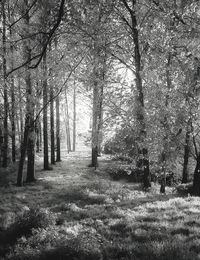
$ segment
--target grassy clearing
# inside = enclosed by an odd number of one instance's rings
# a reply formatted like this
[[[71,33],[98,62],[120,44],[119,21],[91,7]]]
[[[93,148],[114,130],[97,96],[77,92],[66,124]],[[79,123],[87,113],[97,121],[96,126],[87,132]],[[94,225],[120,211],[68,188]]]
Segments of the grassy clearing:
[[[83,158],[80,153],[76,153],[54,167],[53,171],[46,172],[37,170],[38,181],[32,185],[19,188],[12,185],[0,188],[0,226],[2,230],[0,234],[0,253],[3,259],[68,259],[93,260],[99,259],[107,260],[111,259],[136,260],[142,259],[147,260],[185,260],[200,259],[200,198],[194,197],[178,197],[171,189],[167,189],[167,195],[159,195],[159,186],[155,185],[149,193],[142,192],[140,185],[123,182],[113,182],[105,172],[105,168],[110,162],[102,160],[100,169],[96,171],[87,167],[89,163],[88,158]]]

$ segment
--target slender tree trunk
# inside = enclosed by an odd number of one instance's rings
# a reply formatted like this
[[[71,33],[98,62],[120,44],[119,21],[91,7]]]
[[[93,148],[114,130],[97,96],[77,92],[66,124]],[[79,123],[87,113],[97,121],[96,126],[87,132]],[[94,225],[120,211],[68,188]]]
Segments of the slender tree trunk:
[[[6,72],[7,68],[6,59],[6,20],[5,5],[5,1],[3,1],[1,2],[2,8],[3,23],[2,40],[3,45],[2,49],[2,53],[3,65],[2,64],[3,72],[3,84],[4,102],[4,114],[3,133],[3,156],[2,165],[5,169],[7,167],[8,163],[8,94],[6,80]]]
[[[25,127],[23,139],[21,145],[21,151],[19,163],[17,178],[17,186],[22,186],[23,184],[23,168],[26,155],[28,141],[29,127],[29,114],[26,114],[25,125]]]
[[[69,117],[68,103],[67,92],[65,88],[65,104],[66,104],[64,108],[65,120],[66,131],[67,141],[67,147],[68,153],[71,152],[71,137],[70,132]]]
[[[143,176],[144,176],[143,180],[143,184],[145,189],[151,187],[151,177],[149,167],[149,163],[148,150],[145,146],[146,137],[147,133],[146,134],[145,115],[144,101],[143,92],[143,88],[141,76],[141,70],[142,72],[141,63],[141,58],[139,44],[139,36],[137,20],[135,8],[136,2],[136,0],[132,0],[132,8],[129,6],[126,0],[121,0],[127,11],[129,12],[132,24],[132,35],[134,47],[135,69],[135,77],[137,93],[136,102],[136,116],[139,128],[138,155],[139,153],[140,161],[142,162]]]
[[[47,73],[47,69],[46,52],[45,55],[43,57],[43,108],[44,106],[43,113],[43,142],[44,148],[43,146],[44,158],[44,170],[49,170],[49,162],[48,145],[48,126],[47,109],[47,105],[46,105],[48,101],[48,94]]]
[[[35,181],[35,129],[32,118],[32,114],[31,116],[31,126],[29,126],[29,131],[27,147],[28,160],[27,165],[27,175],[26,182],[31,182]]]
[[[16,160],[16,134],[15,117],[16,110],[15,101],[15,91],[14,78],[12,74],[11,79],[11,122],[12,136],[11,135],[12,142],[12,162],[15,162]],[[11,57],[12,61],[11,62],[11,69],[13,69],[13,62],[14,58],[13,53],[13,47],[12,42],[10,47],[11,53]],[[10,29],[10,36],[12,40],[12,29]]]
[[[99,104],[99,108],[98,112],[99,110],[98,117],[98,156],[102,155],[101,154],[101,149],[102,151],[101,147],[103,138],[103,134],[102,130],[103,126],[103,100],[104,86],[105,78],[105,74],[106,68],[105,70],[106,59],[104,59],[103,70],[102,81],[103,85],[102,83],[100,87]]]
[[[165,114],[163,121],[164,130],[163,145],[163,150],[161,155],[162,159],[161,161],[162,165],[163,174],[161,177],[161,186],[160,191],[161,193],[165,193],[166,183],[166,173],[167,157],[166,155],[169,150],[168,137],[169,127],[167,115]],[[169,90],[170,91],[172,86],[171,82],[170,73],[171,55],[169,52],[167,59],[166,73],[166,77],[167,89],[168,93],[166,94],[165,101],[165,107],[167,111],[169,104]]]
[[[18,111],[17,110],[16,117],[16,127],[18,138],[20,144],[21,142],[21,136],[20,127],[20,123]]]
[[[23,139],[24,123],[23,118],[23,112],[22,103],[23,103],[21,91],[21,82],[19,77],[18,80],[18,84],[19,100],[19,108],[20,122],[20,126],[21,138],[21,142]]]
[[[1,169],[2,161],[2,153],[3,139],[3,134],[2,127],[0,124],[0,167]]]
[[[190,145],[189,147],[190,139],[190,134],[191,132],[189,128],[190,128],[190,124],[191,120],[189,119],[187,124],[187,128],[185,137],[184,150],[184,159],[183,166],[182,179],[182,183],[187,183],[188,181],[188,166],[190,150]]]
[[[41,144],[40,138],[41,134],[41,116],[39,116],[36,121],[35,124],[36,141],[36,153],[39,153],[41,150],[42,149]],[[37,116],[41,108],[40,100],[41,98],[41,88],[39,84],[39,80],[37,77],[36,88],[36,114]],[[38,74],[38,71],[37,72]]]
[[[39,118],[36,123],[36,128],[35,126],[36,132],[36,153],[39,153],[40,151],[40,139],[39,141],[40,136],[39,129]]]
[[[74,86],[73,101],[73,152],[75,152],[76,148],[76,86],[74,81]]]
[[[50,88],[50,101],[51,99],[50,106],[50,127],[51,131],[50,129],[51,135],[51,164],[55,164],[55,139],[54,122],[54,104],[53,93],[54,95],[53,91],[53,87],[51,83]]]
[[[27,153],[28,157],[27,168],[27,175],[26,182],[31,182],[35,181],[35,133],[34,114],[34,109],[35,105],[33,99],[33,93],[31,79],[31,75],[30,70],[27,69],[26,74],[26,84],[29,94],[28,92],[29,98],[29,132],[27,146]],[[29,48],[30,53],[29,54],[29,60],[31,57],[31,51]]]
[[[200,155],[199,153],[196,159],[196,167],[195,169],[193,183],[192,194],[196,196],[200,196]]]
[[[23,168],[26,154],[26,150],[28,152],[27,173],[27,177],[25,181],[30,182],[35,180],[34,176],[35,172],[34,162],[35,163],[35,142],[34,119],[34,106],[35,108],[34,102],[32,85],[31,80],[31,73],[29,67],[29,65],[31,61],[31,50],[30,43],[31,42],[28,41],[24,42],[24,60],[28,63],[25,67],[25,72],[26,94],[26,106],[25,127],[23,140],[21,146],[21,154],[20,158],[19,165],[17,180],[17,184],[18,186],[22,186],[23,182]],[[25,36],[29,36],[29,13],[27,12],[28,6],[28,1],[24,0],[25,14],[23,18],[24,22],[24,26]]]
[[[99,99],[98,86],[97,80],[95,83],[94,81],[93,92],[93,112],[92,129],[92,156],[91,167],[95,167],[95,170],[98,166],[98,109],[99,105],[98,103]]]
[[[61,161],[61,157],[60,144],[60,102],[59,95],[56,99],[56,149],[57,147],[56,152],[56,161],[59,162]]]

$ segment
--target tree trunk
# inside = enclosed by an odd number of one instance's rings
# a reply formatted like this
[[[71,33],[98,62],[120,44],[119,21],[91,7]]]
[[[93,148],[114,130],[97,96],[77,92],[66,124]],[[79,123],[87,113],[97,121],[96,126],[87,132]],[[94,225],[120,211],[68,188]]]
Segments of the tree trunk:
[[[143,177],[143,184],[145,189],[151,187],[151,177],[149,167],[148,149],[145,146],[146,137],[145,112],[144,104],[143,89],[141,74],[142,69],[141,66],[141,58],[139,46],[139,38],[138,27],[135,9],[136,1],[137,0],[132,0],[132,10],[131,8],[128,4],[126,0],[121,0],[125,7],[128,12],[129,12],[132,24],[132,35],[134,47],[135,69],[135,77],[137,93],[136,102],[136,118],[139,126],[138,147],[139,155],[141,152],[141,159],[144,179]]]
[[[28,97],[29,106],[28,104],[29,122],[29,130],[27,146],[27,153],[28,157],[27,168],[27,175],[26,182],[31,182],[35,181],[35,133],[34,114],[34,109],[35,105],[33,99],[33,93],[31,79],[31,74],[27,67],[26,74],[26,87],[28,90]],[[31,51],[29,47],[29,60],[31,57]]]
[[[67,92],[65,88],[65,108],[64,106],[65,122],[66,131],[67,141],[67,147],[68,153],[71,152],[71,139],[70,132],[69,117],[68,103]]]
[[[11,79],[11,126],[12,132],[11,136],[12,142],[12,162],[15,162],[16,160],[16,134],[15,117],[16,110],[15,101],[15,91],[14,78],[12,74]],[[11,56],[11,68],[12,70],[14,66],[13,65],[14,56],[13,55],[13,46],[12,42],[10,46]],[[10,29],[10,36],[12,40],[12,29]]]
[[[51,141],[51,164],[55,164],[55,139],[54,122],[54,104],[53,93],[54,95],[53,91],[53,87],[51,83],[50,88],[50,101],[51,99],[50,104],[50,125]]]
[[[59,95],[56,99],[56,149],[57,147],[56,152],[56,161],[59,162],[61,161],[61,157],[60,144],[60,102]]]
[[[35,166],[34,168],[35,160],[35,141],[34,118],[34,109],[35,105],[34,102],[32,85],[31,80],[31,72],[29,68],[29,65],[31,61],[31,52],[30,41],[28,40],[24,42],[24,60],[28,63],[25,67],[25,72],[26,94],[26,106],[25,127],[23,140],[21,146],[21,154],[20,158],[19,165],[17,180],[17,184],[18,186],[22,186],[23,182],[23,168],[26,154],[26,150],[28,152],[27,173],[27,177],[25,181],[30,182],[35,180],[34,174],[35,176]],[[26,0],[24,2],[24,9],[25,15],[23,16],[25,37],[29,36],[29,18],[30,20],[29,13],[27,12],[28,6],[28,1]]]
[[[35,130],[32,118],[32,115],[31,118],[31,126],[29,126],[29,131],[27,147],[28,162],[27,163],[27,175],[26,182],[30,183],[31,182],[35,181]]]
[[[103,63],[104,61],[103,68],[102,83],[100,87],[99,102],[98,119],[98,152],[97,152],[99,157],[101,154],[102,149],[101,147],[103,139],[103,134],[102,130],[103,126],[103,94],[104,90],[105,74],[105,67],[104,65],[106,64],[106,60],[104,58]]]
[[[1,123],[0,125],[0,167],[1,169],[2,161],[2,153],[3,139],[3,133]]]
[[[35,132],[36,130],[36,153],[39,153],[40,151],[40,139],[39,124],[40,124],[39,119],[38,119],[36,123]]]
[[[3,63],[2,67],[3,71],[3,84],[4,102],[4,112],[3,131],[3,152],[2,156],[3,156],[2,162],[2,166],[5,168],[7,167],[8,163],[8,96],[6,80],[6,72],[7,68],[6,59],[6,22],[5,5],[5,1],[3,1],[1,2],[2,6],[2,10],[3,22],[2,27],[3,25],[2,36],[2,41],[3,45],[2,50],[2,57]]]
[[[76,148],[76,86],[74,81],[74,87],[73,102],[73,152],[75,152]]]
[[[23,139],[21,145],[21,151],[19,163],[17,178],[17,186],[22,186],[23,184],[23,168],[26,155],[28,139],[29,129],[29,114],[26,114],[25,125],[25,127]]]
[[[49,163],[48,146],[48,125],[47,108],[48,96],[48,92],[47,87],[48,89],[47,78],[47,69],[46,52],[45,55],[43,57],[43,93],[43,143],[44,161],[44,170],[49,170]]]
[[[22,106],[23,102],[21,91],[21,82],[19,77],[18,79],[18,84],[19,100],[19,110],[20,120],[20,124],[21,140],[22,143],[23,137],[24,126],[23,115],[23,110]]]
[[[192,190],[192,194],[196,196],[200,196],[200,155],[199,153],[196,159],[196,167],[194,173],[193,186]]]
[[[164,116],[163,123],[164,132],[163,143],[163,150],[161,156],[162,170],[163,172],[161,178],[161,186],[160,191],[161,193],[165,193],[166,184],[166,180],[167,156],[166,156],[169,150],[168,138],[169,126],[167,112],[166,112]],[[167,93],[165,99],[165,105],[166,111],[167,111],[169,104],[169,93],[171,89],[172,85],[170,75],[171,54],[172,53],[168,53],[166,69],[166,77]]]
[[[98,155],[100,154],[100,150],[102,138],[102,132],[103,110],[102,108],[103,104],[103,93],[105,81],[106,65],[105,43],[105,39],[102,40],[102,34],[100,39],[97,38],[94,44],[94,62],[93,75],[94,79],[93,86],[93,106],[92,127],[92,159],[91,166],[96,168],[97,166],[98,168]]]
[[[95,83],[94,81],[93,92],[93,112],[92,129],[92,156],[91,167],[95,167],[95,170],[98,166],[98,106],[99,108],[98,103],[99,99],[98,94],[98,87],[97,78]]]
[[[184,152],[184,159],[183,166],[182,179],[182,183],[187,183],[188,181],[188,165],[189,157],[190,149],[189,145],[190,139],[190,132],[188,128],[190,127],[188,125],[185,137]]]

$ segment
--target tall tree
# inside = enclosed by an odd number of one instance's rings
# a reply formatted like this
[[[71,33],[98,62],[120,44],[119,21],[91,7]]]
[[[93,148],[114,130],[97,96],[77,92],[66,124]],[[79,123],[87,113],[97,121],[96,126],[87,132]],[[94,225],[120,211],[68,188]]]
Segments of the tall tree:
[[[146,130],[145,117],[144,97],[143,88],[142,78],[141,76],[142,72],[141,59],[140,45],[138,25],[136,9],[136,4],[137,4],[136,0],[129,1],[125,0],[120,0],[122,4],[126,11],[129,15],[130,22],[129,27],[131,31],[132,43],[134,46],[134,53],[131,55],[134,57],[135,75],[135,84],[137,93],[135,98],[136,106],[135,105],[136,111],[136,116],[138,132],[138,141],[137,143],[138,147],[138,151],[140,163],[140,167],[142,168],[144,177],[143,180],[144,188],[147,188],[151,186],[151,181],[149,165],[148,150],[146,144],[145,145],[147,134]]]
[[[2,30],[2,46],[3,44],[2,52],[3,66],[2,64],[3,76],[3,86],[4,102],[4,115],[3,134],[3,152],[2,157],[3,155],[2,165],[3,167],[7,167],[8,163],[8,108],[9,104],[8,103],[8,88],[6,80],[7,67],[6,54],[7,53],[6,46],[6,14],[5,1],[1,1],[2,13],[2,19],[3,17],[2,25],[3,29]]]
[[[23,44],[24,60],[28,62],[25,67],[25,73],[26,95],[26,107],[25,122],[25,126],[23,140],[21,144],[21,154],[19,164],[17,180],[17,185],[22,187],[23,181],[23,168],[26,154],[26,150],[28,153],[27,176],[26,181],[31,182],[35,180],[34,173],[35,175],[35,148],[34,150],[35,144],[35,138],[34,115],[34,104],[33,91],[31,79],[31,72],[29,66],[31,62],[31,49],[29,35],[30,18],[28,10],[29,10],[29,0],[23,0],[23,11],[24,33],[28,40],[24,41]]]

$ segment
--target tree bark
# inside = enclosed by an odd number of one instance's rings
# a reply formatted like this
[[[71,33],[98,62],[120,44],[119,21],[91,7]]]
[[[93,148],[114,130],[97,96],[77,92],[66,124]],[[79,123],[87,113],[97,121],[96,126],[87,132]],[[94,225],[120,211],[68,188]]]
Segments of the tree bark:
[[[65,119],[66,135],[67,139],[67,147],[68,153],[71,152],[71,138],[70,131],[69,116],[68,103],[67,92],[65,87],[65,105],[64,109]]]
[[[187,129],[185,137],[184,152],[184,159],[183,166],[182,179],[182,183],[187,183],[188,181],[188,165],[189,159],[190,149],[189,145],[190,141],[190,135],[191,131],[189,130],[190,124],[190,120],[189,120],[187,125]]]
[[[23,110],[22,105],[23,101],[21,91],[21,82],[19,77],[18,80],[18,84],[19,100],[19,110],[20,124],[21,140],[22,143],[23,137],[24,126],[23,115]]]
[[[74,81],[74,86],[73,101],[73,152],[75,152],[76,148],[76,86]]]
[[[44,160],[43,164],[44,166],[44,170],[49,170],[49,162],[48,145],[48,122],[47,111],[48,93],[47,75],[47,69],[46,52],[45,55],[43,57],[43,68],[42,66],[43,72],[43,109],[43,146]]]
[[[35,161],[35,151],[34,149],[35,145],[35,141],[34,118],[34,107],[35,107],[34,103],[33,92],[31,81],[31,72],[29,68],[29,65],[31,61],[31,51],[30,44],[29,40],[28,40],[24,42],[24,60],[29,62],[26,64],[25,68],[25,72],[26,94],[26,109],[25,124],[24,135],[23,140],[21,144],[21,154],[19,164],[17,180],[17,184],[18,186],[22,186],[23,182],[23,168],[26,154],[26,150],[28,152],[27,173],[26,182],[30,182],[35,180],[34,174],[35,176],[35,169],[34,165]],[[24,27],[25,37],[29,36],[29,19],[30,19],[28,11],[27,13],[28,5],[28,1],[24,0],[24,8],[25,14],[23,18],[24,22]]]
[[[23,139],[21,145],[21,151],[19,163],[17,178],[17,186],[22,186],[23,184],[23,168],[26,155],[28,139],[29,129],[29,114],[26,114],[25,125],[24,134]]]
[[[56,161],[59,162],[61,161],[61,157],[60,144],[60,102],[59,95],[56,99]]]
[[[51,164],[55,164],[55,138],[54,121],[54,102],[53,95],[54,97],[53,91],[53,87],[51,83],[50,88],[50,101],[51,99],[50,106],[50,125],[51,141]]]
[[[6,20],[5,5],[5,1],[3,1],[1,2],[2,8],[2,12],[3,22],[2,27],[3,25],[2,34],[2,45],[3,43],[2,52],[2,57],[3,63],[2,67],[3,71],[3,84],[4,102],[4,112],[3,131],[3,149],[2,154],[3,158],[2,161],[2,165],[5,169],[8,165],[8,94],[6,80],[7,65],[6,56]]]
[[[15,102],[15,90],[14,77],[15,76],[11,75],[11,127],[12,131],[11,135],[12,145],[12,162],[15,162],[16,160],[16,127],[15,123],[16,119],[15,113],[16,109]],[[14,56],[13,55],[13,46],[12,42],[10,46],[11,56],[11,68],[12,70],[14,66],[13,65]],[[10,29],[10,36],[12,40],[12,29]]]
[[[194,173],[193,185],[192,190],[192,194],[195,196],[200,196],[200,155],[199,153],[196,159],[196,165]]]
[[[95,170],[98,166],[98,106],[99,108],[98,101],[99,101],[98,94],[98,87],[97,78],[93,86],[93,112],[92,129],[92,156],[91,167],[95,167]]]
[[[0,167],[1,169],[2,161],[2,153],[3,139],[3,134],[2,127],[0,124]]]

